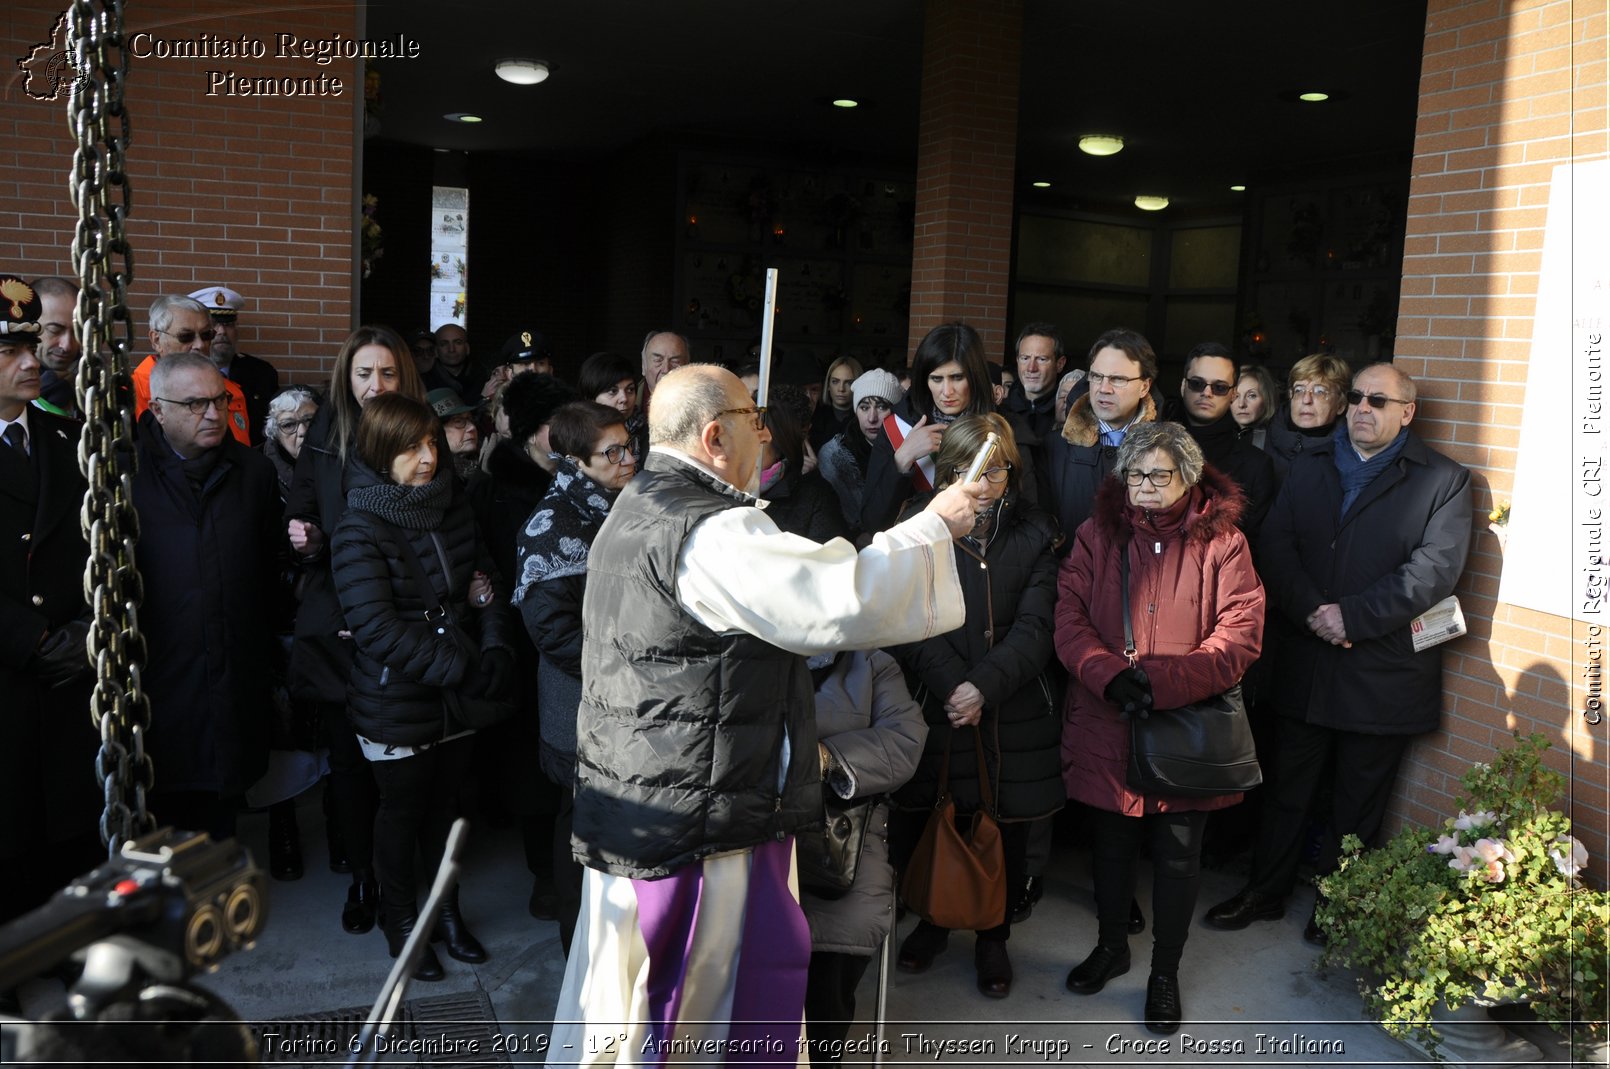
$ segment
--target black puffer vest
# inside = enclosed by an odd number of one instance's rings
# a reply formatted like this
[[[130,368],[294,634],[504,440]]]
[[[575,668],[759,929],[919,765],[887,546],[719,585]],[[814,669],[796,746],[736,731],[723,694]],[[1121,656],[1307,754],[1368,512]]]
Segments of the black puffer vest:
[[[674,582],[683,545],[695,525],[706,517],[753,500],[677,459],[651,451],[640,475],[623,490],[592,546],[583,610],[582,701],[578,713],[573,853],[580,863],[620,876],[654,879],[711,854],[752,847],[820,820],[819,778],[812,683],[804,659],[742,632],[717,634],[688,616],[679,605]],[[779,764],[785,738],[791,747],[786,779],[780,783]]]

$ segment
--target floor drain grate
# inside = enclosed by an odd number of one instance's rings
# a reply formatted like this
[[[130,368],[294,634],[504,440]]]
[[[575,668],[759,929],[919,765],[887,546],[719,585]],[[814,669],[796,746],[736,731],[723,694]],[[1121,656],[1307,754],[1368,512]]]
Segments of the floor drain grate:
[[[502,1066],[511,1064],[488,995],[481,991],[405,1000],[390,1032],[380,1041],[381,1063],[388,1065]],[[325,1066],[343,1064],[357,1053],[356,1042],[371,1007],[351,1008],[286,1017],[273,1023],[258,1022],[251,1025],[259,1038],[262,1063],[289,1066]]]

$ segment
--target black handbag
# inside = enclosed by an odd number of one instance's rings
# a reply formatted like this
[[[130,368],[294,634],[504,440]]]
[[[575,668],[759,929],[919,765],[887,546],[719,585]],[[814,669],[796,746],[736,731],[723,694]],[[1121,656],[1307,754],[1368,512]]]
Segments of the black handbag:
[[[824,821],[822,826],[803,829],[795,834],[799,884],[802,888],[821,898],[839,898],[853,886],[869,824],[881,798],[850,800],[839,799],[824,790]]]
[[[1223,693],[1185,706],[1129,716],[1130,748],[1126,779],[1130,787],[1143,793],[1195,797],[1209,797],[1245,791],[1262,783],[1254,741],[1238,683]],[[1119,551],[1126,659],[1132,667],[1138,664],[1130,610],[1128,548]]]
[[[478,642],[461,626],[453,612],[437,594],[425,573],[415,551],[404,532],[388,524],[400,549],[399,555],[424,600],[435,599],[436,604],[424,612],[425,619],[437,628],[438,633],[451,636],[473,665],[481,655]],[[454,734],[463,729],[480,729],[492,727],[510,718],[515,713],[515,701],[489,695],[471,696],[454,687],[443,687],[441,691],[447,722],[444,726],[444,735]]]

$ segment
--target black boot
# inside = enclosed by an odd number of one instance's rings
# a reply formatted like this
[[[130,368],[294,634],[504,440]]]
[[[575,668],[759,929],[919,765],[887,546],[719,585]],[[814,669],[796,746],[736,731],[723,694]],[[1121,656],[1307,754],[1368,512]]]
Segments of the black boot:
[[[349,888],[341,919],[343,929],[349,933],[356,934],[366,933],[374,927],[380,898],[379,889],[371,874],[355,874],[353,883]]]
[[[328,863],[332,872],[343,874],[352,873],[352,865],[347,852],[346,842],[337,818],[330,777],[326,776],[322,798],[327,844]]]
[[[269,807],[269,847],[271,876],[278,880],[290,881],[302,878],[304,869],[294,800],[285,800]]]
[[[445,941],[448,955],[456,960],[472,964],[486,962],[489,956],[483,945],[469,930],[462,916],[459,906],[458,889],[454,888],[443,900],[435,931],[435,939]]]
[[[412,902],[404,908],[394,911],[387,909],[382,925],[391,958],[398,958],[418,921],[418,910]],[[427,942],[419,959],[413,978],[425,982],[439,981],[445,977],[445,971],[440,960]]]

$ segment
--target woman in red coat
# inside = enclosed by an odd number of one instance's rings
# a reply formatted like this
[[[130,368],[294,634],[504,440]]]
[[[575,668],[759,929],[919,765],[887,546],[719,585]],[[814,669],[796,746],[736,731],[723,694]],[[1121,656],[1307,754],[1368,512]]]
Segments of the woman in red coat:
[[[1239,794],[1202,799],[1141,794],[1127,786],[1128,713],[1179,707],[1220,694],[1234,685],[1259,654],[1266,601],[1246,541],[1236,526],[1244,501],[1233,481],[1205,465],[1200,450],[1182,426],[1152,422],[1132,428],[1117,454],[1113,474],[1097,492],[1094,515],[1078,529],[1073,548],[1060,569],[1054,647],[1071,674],[1062,734],[1062,763],[1069,796],[1094,808],[1093,865],[1099,929],[1098,946],[1067,978],[1068,989],[1091,995],[1130,967],[1127,925],[1140,845],[1147,841],[1153,862],[1154,947],[1145,1008],[1147,1028],[1164,1035],[1177,1030],[1182,1015],[1177,973],[1199,884],[1199,856],[1207,811],[1236,803]],[[1131,614],[1139,664],[1126,661],[1119,553],[1128,554]]]

